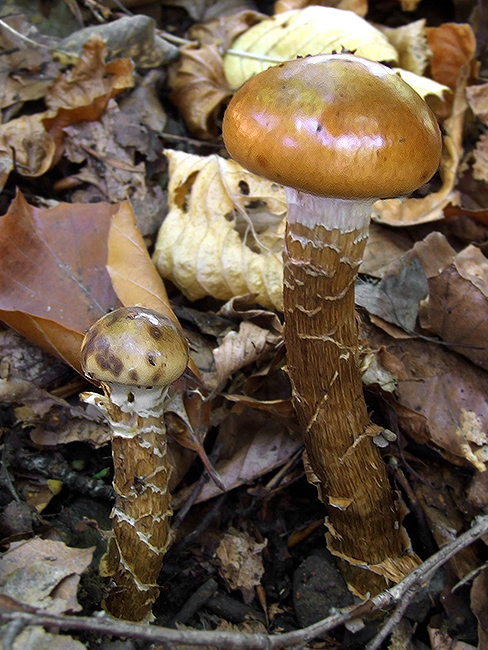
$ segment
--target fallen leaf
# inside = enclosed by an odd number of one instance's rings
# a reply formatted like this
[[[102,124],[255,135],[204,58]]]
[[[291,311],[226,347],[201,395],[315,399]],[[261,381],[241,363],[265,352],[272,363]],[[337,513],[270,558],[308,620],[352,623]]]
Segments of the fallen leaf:
[[[237,407],[238,410],[229,415],[225,421],[220,425],[217,443],[222,443],[222,449],[215,468],[222,481],[225,492],[251,482],[270,471],[286,463],[302,446],[301,440],[290,432],[284,425],[270,419],[269,414],[258,412],[254,409]],[[196,499],[195,503],[202,502],[223,493],[213,482],[207,482]],[[192,493],[193,486],[188,486],[174,496],[174,505],[175,509],[181,506]]]
[[[398,382],[396,408],[400,425],[406,433],[418,443],[430,444],[437,449],[451,462],[458,464],[469,463],[480,471],[485,471],[488,455],[488,406],[486,399],[488,388],[488,376],[484,371],[439,345],[425,341],[409,339],[405,340],[392,339],[378,328],[372,328],[366,333],[371,346],[376,347],[383,345],[402,362],[402,372]]]
[[[483,368],[488,370],[488,351],[486,344],[488,337],[488,260],[476,246],[469,246],[457,254],[441,233],[433,232],[414,246],[413,250],[422,264],[428,279],[429,295],[423,306],[422,317],[424,326],[434,331],[456,351]]]
[[[204,139],[214,138],[218,133],[217,120],[224,104],[232,95],[232,91],[225,78],[221,56],[216,45],[207,45],[201,46],[189,44],[181,47],[181,61],[177,66],[170,69],[169,82],[171,90],[170,99],[178,108],[189,130],[197,137]]]
[[[12,650],[23,650],[30,648],[37,650],[86,650],[86,645],[81,642],[63,634],[55,634],[47,632],[42,628],[38,627],[31,627],[29,626],[18,635],[16,637]]]
[[[2,593],[24,604],[42,609],[52,614],[81,611],[81,606],[77,603],[76,594],[81,573],[88,568],[93,556],[94,548],[78,549],[69,547],[59,541],[43,540],[37,537],[27,541],[15,542],[10,545],[8,550],[3,554],[0,566],[0,586]]]
[[[256,302],[265,306],[282,308],[282,267],[281,252],[283,244],[282,221],[286,208],[283,188],[248,172],[231,160],[226,160],[216,155],[204,157],[168,150],[166,154],[170,164],[169,201],[170,210],[159,232],[153,260],[162,276],[172,280],[186,296],[193,300],[209,295],[225,300],[235,296],[250,293],[256,294]]]
[[[388,270],[389,266],[404,255],[412,246],[412,238],[407,230],[396,229],[394,230],[385,228],[374,222],[371,223],[363,260],[360,267],[360,274],[363,274],[378,278],[382,278]]]
[[[379,282],[370,282],[358,281],[355,290],[355,303],[364,308],[370,313],[380,317],[389,322],[397,325],[408,331],[412,331],[415,329],[420,302],[426,297],[428,290],[428,285],[426,277],[419,260],[414,257],[407,260],[400,259],[394,264],[394,268],[389,270]]]
[[[478,648],[482,649],[488,647],[488,569],[486,568],[474,578],[471,590],[470,599],[471,608],[478,621],[478,640],[479,638]]]
[[[318,5],[332,7],[339,9],[352,11],[362,17],[366,16],[368,9],[368,0],[321,0],[317,1],[309,0],[278,0],[274,3],[273,14],[276,14],[291,10],[302,9],[310,5]]]
[[[249,321],[245,321],[241,323],[238,331],[230,331],[224,338],[221,344],[213,352],[215,358],[218,386],[225,381],[236,371],[258,360],[272,348],[276,346],[282,338],[274,335],[268,330],[262,328]]]
[[[233,51],[242,53],[227,52],[224,58],[225,75],[231,87],[238,88],[251,77],[277,63],[303,56],[346,50],[354,51],[357,55],[374,60],[392,63],[398,63],[398,53],[383,34],[355,13],[329,7],[314,6],[277,14],[251,28],[235,40],[231,47]],[[246,53],[252,54],[254,58],[246,57]]]
[[[471,85],[466,88],[466,93],[468,104],[475,114],[482,122],[484,125],[488,125],[488,83],[483,83],[479,85]]]
[[[154,68],[165,64],[178,57],[178,48],[156,34],[155,29],[155,21],[148,16],[142,14],[123,17],[107,23],[80,29],[58,43],[55,59],[64,63],[64,53],[68,52],[80,55],[88,41],[94,37],[99,38],[105,42],[107,50],[107,60],[111,61],[119,57],[126,57],[131,59],[138,68]]]
[[[0,49],[2,53],[2,67],[0,71],[0,108],[5,108],[15,103],[35,100],[43,97],[46,91],[54,82],[59,73],[59,66],[52,59],[49,47],[54,45],[54,39],[41,33],[21,13],[2,17],[6,23],[22,35],[29,33],[29,37],[46,47],[33,48],[25,47],[25,43],[16,35],[4,28],[0,30]]]
[[[257,543],[247,532],[241,532],[232,527],[222,535],[220,543],[215,552],[219,567],[219,573],[224,580],[229,590],[239,589],[246,603],[250,603],[254,597],[254,588],[259,585],[264,572],[264,566],[261,554],[268,542]]]
[[[398,53],[398,66],[403,69],[414,73],[417,75],[423,75],[432,56],[432,53],[428,45],[425,19],[421,19],[401,26],[393,28],[378,25],[378,29],[386,36],[388,40]]]

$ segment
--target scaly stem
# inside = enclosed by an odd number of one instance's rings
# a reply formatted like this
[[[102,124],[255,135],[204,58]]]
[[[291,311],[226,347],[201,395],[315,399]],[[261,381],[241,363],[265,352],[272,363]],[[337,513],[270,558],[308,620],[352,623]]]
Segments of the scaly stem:
[[[328,507],[328,549],[340,559],[341,570],[350,585],[359,595],[376,594],[390,584],[398,582],[417,566],[418,558],[408,550],[408,540],[389,483],[386,468],[372,437],[379,431],[370,421],[362,391],[357,317],[354,306],[354,286],[367,238],[372,201],[348,201],[322,198],[286,189],[289,208],[285,255],[284,288],[285,335],[288,369],[293,388],[295,407],[302,428],[312,483],[316,483],[320,498]],[[325,228],[316,222],[329,224]]]
[[[114,464],[114,477],[113,484],[116,495],[116,502],[112,512],[113,522],[113,536],[110,540],[107,551],[101,562],[100,574],[111,578],[112,586],[103,606],[114,617],[134,621],[145,621],[151,617],[152,606],[159,593],[157,580],[170,539],[170,518],[172,514],[168,484],[171,470],[166,457],[167,443],[163,417],[165,390],[139,388],[128,391],[126,387],[113,385],[105,387],[106,397],[90,393],[84,400],[95,404],[112,426],[112,452]]]

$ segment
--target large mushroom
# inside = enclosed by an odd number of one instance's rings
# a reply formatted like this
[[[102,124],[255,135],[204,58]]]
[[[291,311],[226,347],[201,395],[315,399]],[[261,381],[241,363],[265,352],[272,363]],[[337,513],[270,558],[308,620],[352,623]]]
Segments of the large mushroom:
[[[354,307],[354,285],[368,235],[373,201],[410,193],[428,181],[439,167],[442,139],[435,116],[416,92],[386,66],[348,54],[317,55],[283,63],[256,75],[237,91],[224,114],[223,131],[225,144],[232,157],[248,170],[286,186],[288,220],[284,258],[284,303],[287,364],[297,413],[303,433],[311,478],[328,509],[328,547],[339,560],[342,571],[353,590],[364,597],[402,579],[419,561],[412,552],[401,522],[402,517],[389,484],[387,471],[374,440],[379,430],[370,421],[362,390],[357,316]]]
[[[143,621],[150,618],[153,604],[159,593],[157,580],[170,539],[170,518],[172,513],[168,486],[171,470],[166,457],[167,445],[164,417],[165,400],[170,385],[184,373],[189,359],[187,342],[180,327],[168,317],[146,308],[129,307],[115,310],[98,320],[87,332],[81,348],[81,365],[86,376],[102,387],[104,394],[84,393],[83,399],[97,407],[111,426],[116,502],[112,512],[113,522],[113,535],[101,564],[101,574],[111,578],[112,585],[104,604],[105,610],[115,617],[135,621]]]

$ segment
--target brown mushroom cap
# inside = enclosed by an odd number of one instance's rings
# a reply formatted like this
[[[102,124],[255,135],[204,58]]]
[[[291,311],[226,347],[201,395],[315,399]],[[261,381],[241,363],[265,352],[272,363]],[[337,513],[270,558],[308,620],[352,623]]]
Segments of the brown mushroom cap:
[[[102,317],[88,330],[82,345],[80,359],[82,368],[86,376],[101,382],[145,387],[154,386],[168,386],[181,376],[186,369],[189,357],[187,342],[180,328],[170,318],[150,309],[139,307],[128,307],[118,309]]]
[[[325,54],[286,62],[266,70],[252,78],[236,92],[224,115],[223,132],[225,144],[231,156],[244,167],[254,173],[284,185],[313,194],[349,199],[393,197],[411,192],[429,180],[438,168],[442,143],[441,135],[435,116],[421,97],[397,75],[384,65],[347,54]]]

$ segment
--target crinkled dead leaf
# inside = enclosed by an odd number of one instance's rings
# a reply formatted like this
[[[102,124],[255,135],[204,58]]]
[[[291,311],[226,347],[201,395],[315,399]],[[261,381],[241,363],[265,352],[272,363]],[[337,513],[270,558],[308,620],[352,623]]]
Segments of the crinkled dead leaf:
[[[386,37],[396,50],[398,54],[398,64],[400,68],[414,73],[417,75],[423,75],[430,59],[432,55],[427,41],[426,26],[426,22],[424,18],[395,28],[380,26],[377,27]]]
[[[132,85],[132,64],[129,59],[119,59],[108,65],[104,64],[104,43],[99,39],[94,39],[87,42],[83,55],[74,67],[60,75],[45,95],[45,101],[49,108],[46,112],[23,116],[10,121],[0,127],[0,189],[2,189],[10,173],[14,169],[23,176],[40,176],[59,160],[63,152],[64,133],[62,129],[70,124],[97,119],[103,114],[110,99],[122,90]]]
[[[468,77],[474,72],[476,65],[475,59],[476,45],[476,39],[470,24],[446,23],[437,27],[427,28],[428,43],[433,55],[430,64],[430,72],[433,79],[447,86],[454,91],[458,86],[462,75]],[[439,115],[445,118],[451,114],[451,101],[448,97],[446,102],[439,110]]]
[[[488,83],[484,83],[479,85],[471,85],[466,88],[466,93],[468,104],[475,114],[482,122],[486,126],[488,126]]]
[[[238,405],[225,421],[220,425],[217,442],[222,444],[222,449],[215,468],[219,475],[226,491],[254,481],[261,476],[285,464],[302,447],[302,441],[297,435],[293,435],[284,424],[271,419],[267,411],[261,412],[256,410],[253,403],[253,408],[244,408]],[[196,503],[208,500],[222,493],[215,483],[208,481],[196,498]],[[180,507],[192,493],[194,486],[188,486],[174,496],[175,509]]]
[[[382,279],[391,263],[398,259],[411,248],[412,243],[412,239],[407,230],[392,230],[381,226],[373,222],[370,226],[369,236],[366,245],[363,261],[360,267],[360,273]]]
[[[30,177],[36,177],[45,173],[52,165],[56,149],[55,141],[46,130],[43,121],[46,114],[23,115],[0,126],[0,191],[2,190],[10,174],[14,169],[22,175]]]
[[[2,17],[4,21],[23,36],[28,32],[30,38],[41,44],[46,45],[46,48],[25,47],[25,43],[17,36],[4,28],[0,30],[0,49],[2,53],[2,65],[0,71],[0,108],[5,108],[17,102],[31,101],[43,97],[46,91],[54,82],[59,73],[59,66],[52,61],[49,46],[54,44],[54,40],[35,29],[34,25],[26,20],[25,16],[19,14]]]
[[[477,180],[486,182],[488,179],[488,135],[484,132],[480,137],[473,152],[473,178]]]
[[[287,208],[283,188],[248,172],[231,160],[226,160],[216,155],[202,157],[171,150],[166,152],[170,167],[169,196],[169,212],[159,232],[153,259],[161,275],[173,281],[187,297],[193,300],[209,295],[225,300],[235,296],[251,293],[256,294],[256,301],[261,305],[282,308],[282,266],[281,253],[283,242],[282,220]]]
[[[58,43],[55,55],[56,60],[65,63],[65,52],[81,55],[84,47],[89,39],[95,36],[100,38],[106,43],[107,51],[107,61],[111,61],[119,57],[130,58],[138,68],[150,68],[160,66],[174,60],[178,55],[178,48],[162,38],[155,33],[155,21],[147,15],[138,15],[126,16],[105,24],[86,27],[75,32]]]
[[[46,631],[42,628],[29,626],[18,635],[17,635],[11,650],[25,650],[28,648],[39,650],[86,650],[86,645],[80,641],[76,640],[65,634],[54,634]]]
[[[250,603],[254,597],[254,588],[259,585],[264,572],[264,566],[261,554],[267,545],[267,541],[258,543],[246,532],[242,532],[232,527],[222,535],[220,543],[215,552],[219,568],[219,572],[229,590],[240,590],[246,603]]]
[[[218,130],[216,122],[224,102],[230,99],[232,91],[224,75],[221,55],[215,45],[209,45],[199,46],[190,44],[181,47],[181,60],[178,65],[170,70],[169,83],[171,90],[170,98],[179,110],[189,130],[196,136],[203,139],[207,139],[217,136]]]
[[[3,555],[0,565],[0,592],[26,605],[34,606],[52,614],[81,611],[81,606],[77,603],[76,593],[81,573],[88,568],[93,556],[93,548],[80,549],[68,547],[63,542],[35,538],[13,543]]]
[[[237,38],[232,45],[232,50],[257,55],[253,58],[240,54],[227,52],[224,58],[225,75],[232,88],[238,88],[251,77],[277,63],[303,56],[340,51],[345,48],[360,56],[374,60],[392,63],[398,63],[398,53],[383,34],[355,13],[329,7],[314,6],[303,9],[281,13],[259,23]],[[258,60],[261,55],[264,60]]]
[[[410,339],[403,340],[393,339],[377,328],[372,328],[368,333],[368,340],[373,347],[384,345],[404,364],[398,383],[396,408],[400,424],[404,431],[417,442],[431,445],[438,450],[450,461],[459,464],[468,463],[483,472],[488,456],[488,404],[486,400],[488,389],[488,374],[444,347],[435,343]]]
[[[455,189],[459,166],[463,151],[462,145],[464,118],[467,107],[465,96],[465,91],[467,76],[466,70],[462,76],[454,94],[451,116],[443,123],[443,147],[439,174],[442,184],[438,190],[427,194],[421,198],[404,197],[377,201],[374,205],[372,218],[378,222],[394,226],[416,225],[438,220],[444,217],[444,209],[448,204],[457,205],[459,201],[459,192]]]
[[[487,618],[488,606],[488,568],[484,568],[475,578],[471,590],[470,599],[471,609],[475,615],[478,621],[478,633],[479,643],[478,648],[488,647],[488,622]]]
[[[422,324],[436,333],[456,351],[483,368],[488,370],[488,350],[486,346],[488,339],[488,261],[479,248],[471,245],[458,253],[452,248],[442,234],[433,232],[422,241],[416,244],[413,249],[422,264],[428,279],[429,295],[423,306],[422,317]]]
[[[313,0],[278,0],[274,3],[273,10],[273,14],[277,14],[292,10],[302,9],[310,5],[318,5],[330,7],[334,7],[338,9],[352,11],[362,17],[366,16],[368,9],[368,0],[322,0],[314,2]]]
[[[373,314],[408,331],[414,331],[416,324],[419,306],[422,300],[426,297],[428,290],[427,280],[419,260],[414,257],[407,260],[400,259],[389,270],[379,282],[364,282],[360,281],[356,284],[355,297],[356,304],[366,309],[368,313]]]
[[[236,371],[258,360],[270,350],[277,345],[281,338],[273,334],[268,330],[262,328],[249,321],[245,321],[241,323],[238,331],[230,331],[224,338],[221,344],[213,352],[215,359],[218,385],[227,380]]]

